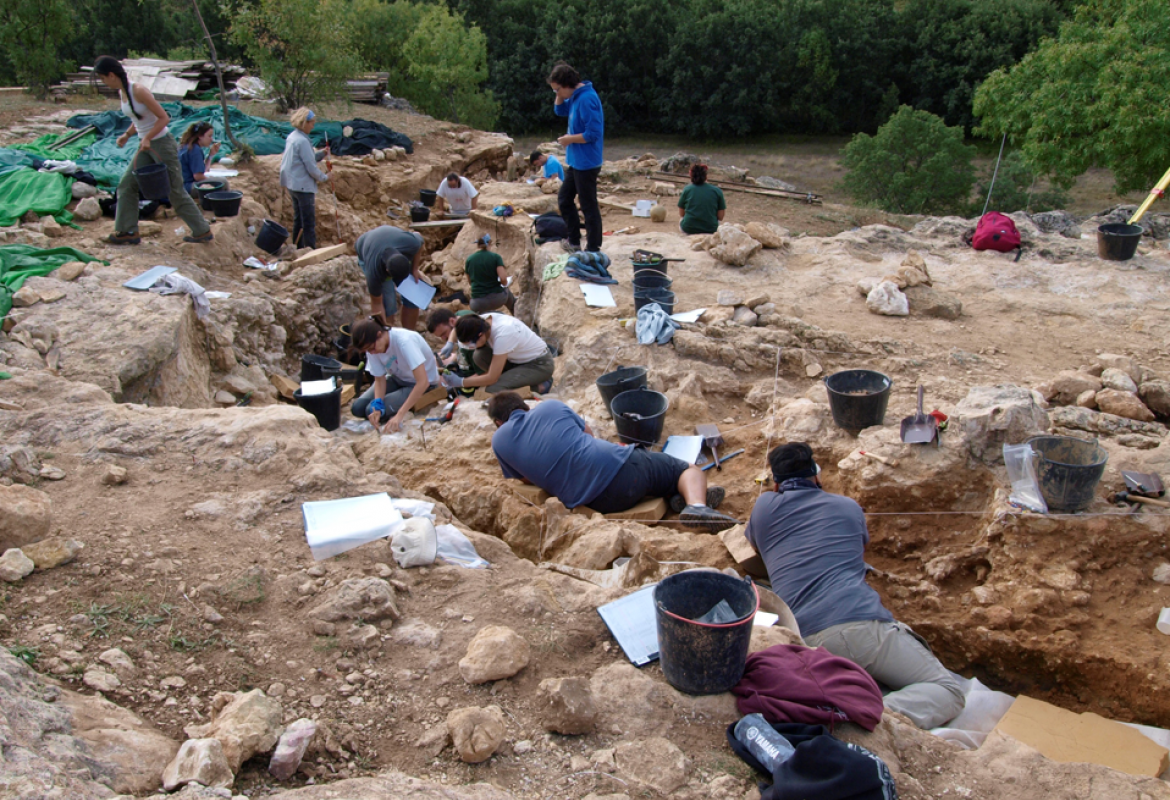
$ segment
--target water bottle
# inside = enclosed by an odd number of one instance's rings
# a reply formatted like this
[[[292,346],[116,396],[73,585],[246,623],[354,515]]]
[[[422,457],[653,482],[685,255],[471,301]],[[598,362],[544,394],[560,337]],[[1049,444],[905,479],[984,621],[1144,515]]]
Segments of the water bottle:
[[[755,713],[743,717],[736,725],[734,732],[738,741],[745,746],[769,774],[794,754],[794,747],[768,723],[761,714]]]

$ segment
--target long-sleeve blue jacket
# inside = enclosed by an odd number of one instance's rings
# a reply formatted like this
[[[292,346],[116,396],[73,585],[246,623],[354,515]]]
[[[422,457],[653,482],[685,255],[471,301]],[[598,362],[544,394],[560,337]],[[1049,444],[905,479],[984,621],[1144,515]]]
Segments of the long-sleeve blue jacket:
[[[569,144],[566,148],[566,161],[569,167],[579,170],[587,170],[600,167],[603,163],[604,115],[600,100],[590,81],[583,81],[566,101],[553,107],[558,116],[568,117],[568,134],[582,134],[587,142],[583,144]]]

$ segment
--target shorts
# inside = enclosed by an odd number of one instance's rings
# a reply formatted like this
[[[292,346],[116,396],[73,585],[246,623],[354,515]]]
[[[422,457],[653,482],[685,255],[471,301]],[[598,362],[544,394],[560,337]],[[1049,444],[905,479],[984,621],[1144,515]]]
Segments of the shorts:
[[[647,497],[660,497],[669,499],[678,493],[678,482],[682,474],[690,465],[675,457],[658,452],[651,452],[637,447],[606,488],[601,491],[596,498],[584,505],[605,515],[630,509]]]
[[[396,285],[391,279],[387,279],[383,284],[382,301],[384,312],[387,318],[396,314],[398,310],[398,295],[396,289]],[[405,298],[401,298],[401,303],[404,308],[414,309],[419,308]]]

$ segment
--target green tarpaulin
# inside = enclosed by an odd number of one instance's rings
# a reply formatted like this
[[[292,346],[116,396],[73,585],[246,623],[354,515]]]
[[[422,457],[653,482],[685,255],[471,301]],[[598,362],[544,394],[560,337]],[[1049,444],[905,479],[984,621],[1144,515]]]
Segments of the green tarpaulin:
[[[47,275],[66,263],[76,261],[85,263],[101,260],[88,254],[73,248],[65,247],[43,250],[29,245],[0,245],[0,320],[7,315],[12,306],[12,294],[19,290],[27,278]]]
[[[62,224],[71,224],[73,213],[64,210],[73,199],[71,190],[73,179],[59,173],[41,172],[29,168],[12,171],[0,178],[0,226],[9,226],[17,224],[25,213],[31,210],[42,216],[53,215]]]

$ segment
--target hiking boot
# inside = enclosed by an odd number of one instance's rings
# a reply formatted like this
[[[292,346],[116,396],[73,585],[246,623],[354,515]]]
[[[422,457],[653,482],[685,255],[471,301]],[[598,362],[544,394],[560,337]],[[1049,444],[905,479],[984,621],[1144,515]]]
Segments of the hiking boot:
[[[114,245],[138,245],[141,241],[141,237],[137,232],[129,233],[121,233],[115,232],[107,237],[107,242]]]
[[[191,236],[189,235],[184,237],[183,241],[189,243],[198,243],[203,244],[212,242],[214,238],[212,232],[208,231],[206,234],[199,236]]]
[[[580,244],[573,244],[566,239],[561,241],[561,247],[565,252],[572,253],[576,253],[581,251],[581,247]]]
[[[534,392],[541,395],[547,394],[551,389],[553,383],[551,378],[532,388]]]
[[[680,519],[686,527],[699,528],[709,533],[717,533],[737,525],[738,521],[708,506],[687,505],[680,515]]]
[[[713,509],[717,509],[722,502],[725,496],[725,488],[717,486],[708,486],[706,493],[706,505]],[[682,512],[687,505],[685,500],[681,494],[676,494],[670,499],[669,504],[672,511],[677,514]]]

